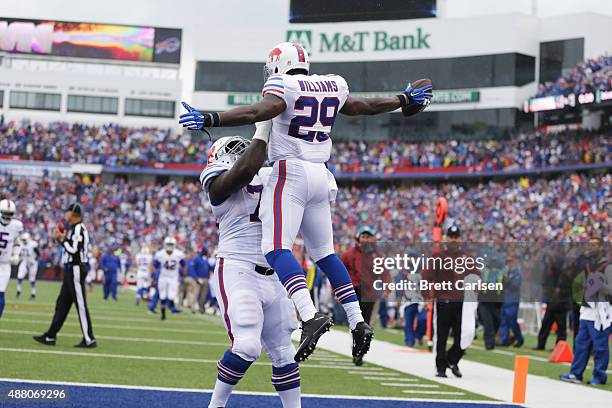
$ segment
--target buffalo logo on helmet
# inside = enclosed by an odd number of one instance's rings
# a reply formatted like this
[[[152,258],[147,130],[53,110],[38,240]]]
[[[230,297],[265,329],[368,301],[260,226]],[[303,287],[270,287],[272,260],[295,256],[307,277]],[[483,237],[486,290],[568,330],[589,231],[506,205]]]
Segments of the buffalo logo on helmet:
[[[211,164],[214,158],[215,151],[217,146],[213,145],[210,150],[207,157],[208,164]]]
[[[282,53],[281,49],[277,47],[273,49],[269,52],[268,59],[271,62],[275,62],[279,60]]]

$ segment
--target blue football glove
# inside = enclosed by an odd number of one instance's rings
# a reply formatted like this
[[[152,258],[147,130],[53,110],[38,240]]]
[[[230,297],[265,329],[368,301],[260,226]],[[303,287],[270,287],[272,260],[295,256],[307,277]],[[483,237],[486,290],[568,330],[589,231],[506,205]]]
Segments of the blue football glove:
[[[201,113],[187,103],[183,101],[182,103],[183,107],[189,112],[180,115],[179,120],[179,124],[191,130],[202,130],[205,126],[205,122],[207,118]]]
[[[429,105],[433,96],[432,88],[433,90],[432,84],[425,85],[417,88],[413,88],[412,84],[409,83],[403,93],[407,97],[407,101],[406,105],[413,103],[418,105],[425,106]]]

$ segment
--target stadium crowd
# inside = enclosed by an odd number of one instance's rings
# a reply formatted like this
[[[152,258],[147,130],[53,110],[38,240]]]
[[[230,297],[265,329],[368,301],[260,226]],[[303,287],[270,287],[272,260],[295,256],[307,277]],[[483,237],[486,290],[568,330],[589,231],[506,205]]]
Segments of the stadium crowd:
[[[477,140],[465,141],[453,140],[445,142],[411,143],[398,140],[379,142],[335,142],[330,168],[338,172],[349,173],[393,173],[399,169],[414,168],[440,168],[454,166],[477,167],[483,170],[506,170],[540,168],[551,166],[612,161],[612,133],[600,134],[583,131],[568,131],[553,135],[548,135],[538,132],[520,134],[510,140]]]
[[[604,91],[608,91],[612,90],[612,56],[605,55],[594,59],[589,59],[576,65],[568,74],[560,76],[553,82],[540,83],[536,97],[554,96],[558,95],[579,94],[587,92],[593,92],[597,90]]]
[[[353,141],[335,143],[330,168],[335,172],[354,173],[362,172],[377,173],[391,173],[404,168],[437,168],[453,166],[474,166],[486,170],[509,170],[521,168],[538,168],[556,165],[612,161],[612,135],[585,131],[568,131],[550,136],[539,132],[517,134],[511,140],[501,139],[413,143],[397,140],[378,142]],[[150,166],[154,163],[202,163],[206,161],[209,144],[207,140],[193,138],[188,134],[175,134],[168,129],[142,128],[127,128],[112,124],[99,127],[62,123],[52,123],[47,125],[7,122],[0,125],[0,155],[16,155],[25,160],[55,161],[100,164],[111,166]]]
[[[340,188],[333,214],[336,241],[343,249],[352,244],[356,230],[365,224],[376,230],[378,240],[429,241],[433,219],[433,205],[440,194],[449,200],[449,219],[463,227],[465,239],[473,242],[554,240],[561,241],[581,241],[597,235],[608,241],[612,240],[612,229],[609,222],[609,203],[612,198],[612,175],[585,175],[571,174],[552,179],[520,179],[463,185],[454,183],[436,184],[421,184],[405,187],[371,185],[366,187],[344,186]],[[207,199],[197,183],[172,181],[167,184],[134,184],[119,180],[109,185],[88,177],[74,179],[29,179],[0,175],[0,185],[5,186],[3,194],[14,200],[18,207],[18,218],[24,221],[25,229],[39,239],[43,259],[53,260],[56,248],[50,240],[55,223],[63,217],[63,211],[69,203],[76,200],[82,202],[92,240],[103,251],[112,247],[121,247],[134,255],[144,241],[157,247],[168,234],[176,236],[182,248],[198,248],[203,244],[215,248],[217,227]]]

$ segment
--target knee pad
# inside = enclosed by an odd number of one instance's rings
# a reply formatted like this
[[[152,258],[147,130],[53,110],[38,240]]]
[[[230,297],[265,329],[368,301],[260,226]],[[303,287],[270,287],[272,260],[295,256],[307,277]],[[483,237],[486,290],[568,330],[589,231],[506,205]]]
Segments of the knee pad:
[[[258,358],[261,352],[261,330],[257,327],[260,327],[262,315],[260,302],[255,293],[247,290],[238,290],[232,294],[230,300],[229,313],[232,324],[232,328],[234,339],[232,350],[237,355],[246,360],[252,361]]]
[[[295,363],[295,359],[296,349],[291,341],[289,341],[288,344],[278,346],[268,352],[268,356],[273,366],[279,367],[281,366],[285,366],[289,364]]]
[[[246,335],[244,336],[238,335],[237,337],[235,334],[234,342],[232,348],[233,353],[248,361],[254,361],[258,358],[261,353],[262,348],[260,339],[258,337]]]
[[[294,358],[296,350],[291,340],[291,334],[299,328],[299,323],[293,303],[290,299],[283,297],[280,301],[280,315],[279,324],[269,333],[264,333],[264,340],[267,346],[266,351],[274,367],[282,367],[295,362]]]

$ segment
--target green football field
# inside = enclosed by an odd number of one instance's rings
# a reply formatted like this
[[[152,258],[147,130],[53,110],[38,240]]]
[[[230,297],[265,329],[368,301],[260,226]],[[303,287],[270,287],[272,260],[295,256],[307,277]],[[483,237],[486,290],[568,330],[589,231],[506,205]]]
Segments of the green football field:
[[[53,312],[55,298],[59,290],[59,282],[37,282],[38,295],[35,301],[29,301],[29,284],[24,285],[24,294],[20,300],[15,299],[15,282],[11,281],[6,293],[7,303],[4,315],[0,321],[0,365],[2,378],[163,387],[198,389],[212,389],[216,378],[216,362],[230,344],[219,316],[183,314],[171,315],[163,323],[157,315],[147,314],[145,305],[135,306],[133,292],[125,289],[119,294],[119,300],[104,302],[99,285],[88,296],[93,326],[99,345],[97,349],[85,350],[72,347],[82,339],[74,307],[58,338],[58,344],[53,347],[41,345],[32,340],[32,335],[41,334],[48,328]],[[348,357],[319,349],[302,367],[302,392],[310,394],[369,396],[431,399],[435,398],[461,400],[486,400],[486,397],[367,363],[360,367],[355,367]],[[244,391],[275,392],[270,382],[271,366],[263,354],[259,361],[252,366],[236,389]]]

